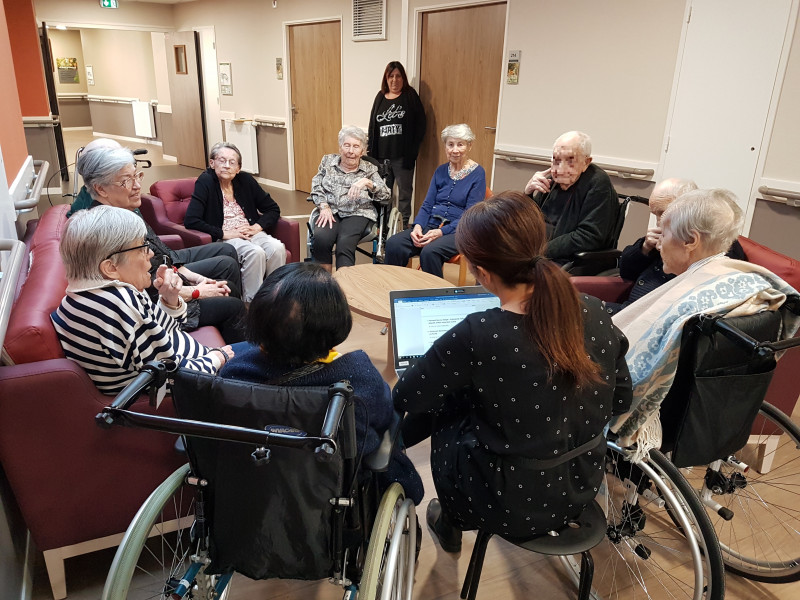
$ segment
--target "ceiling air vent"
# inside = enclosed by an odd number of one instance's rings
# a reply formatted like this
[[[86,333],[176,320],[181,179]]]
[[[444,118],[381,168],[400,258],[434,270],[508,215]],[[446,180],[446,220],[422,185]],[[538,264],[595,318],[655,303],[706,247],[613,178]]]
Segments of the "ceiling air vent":
[[[386,40],[386,0],[352,0],[353,16],[353,41]]]

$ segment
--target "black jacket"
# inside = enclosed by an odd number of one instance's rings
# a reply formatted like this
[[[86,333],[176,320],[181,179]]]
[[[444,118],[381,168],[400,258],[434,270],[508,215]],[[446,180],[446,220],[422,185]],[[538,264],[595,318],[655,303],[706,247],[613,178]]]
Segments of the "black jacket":
[[[425,112],[416,90],[410,86],[404,93],[408,100],[408,107],[403,118],[403,134],[402,138],[403,152],[403,169],[413,169],[426,129],[426,119]],[[376,141],[378,137],[378,125],[376,117],[379,106],[384,96],[383,92],[379,91],[375,98],[371,111],[368,132],[368,155],[379,160],[385,158],[376,155]]]
[[[613,244],[613,235],[619,212],[618,197],[607,174],[593,163],[588,168],[569,189],[563,191],[557,183],[552,183],[551,191],[546,194],[536,194],[532,197],[546,215],[557,215],[557,222],[548,224],[548,235],[549,239],[546,252],[548,258],[565,260],[582,251],[600,250],[610,248]]]
[[[190,203],[184,218],[184,224],[187,228],[194,229],[208,233],[215,242],[223,238],[223,196],[217,176],[212,168],[208,168],[197,179]],[[250,224],[259,224],[265,232],[269,233],[280,217],[280,209],[271,197],[250,174],[240,171],[232,181],[235,199],[242,209],[245,216]]]

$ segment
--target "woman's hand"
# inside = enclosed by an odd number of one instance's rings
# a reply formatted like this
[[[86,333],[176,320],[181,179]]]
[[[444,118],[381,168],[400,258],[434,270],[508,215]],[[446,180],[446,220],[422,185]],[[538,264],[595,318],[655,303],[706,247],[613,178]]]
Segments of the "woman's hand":
[[[419,224],[415,224],[410,235],[411,240],[415,247],[422,247],[423,232],[422,228]]]
[[[550,191],[551,183],[551,170],[549,167],[547,170],[536,172],[528,182],[525,188],[525,194],[529,195],[535,192],[547,193]]]
[[[227,281],[217,281],[204,278],[204,282],[191,287],[184,287],[181,291],[181,297],[187,302],[193,299],[193,295],[195,290],[199,291],[198,299],[227,296],[230,296],[230,289],[227,285]]]
[[[326,226],[332,228],[335,221],[332,210],[328,204],[320,206],[319,215],[315,223],[316,227],[324,227]]]
[[[435,229],[432,229],[422,236],[421,237],[418,247],[423,247],[427,245],[437,239],[443,236],[442,230],[439,228]]]
[[[366,189],[370,191],[374,191],[375,185],[369,178],[363,177],[352,184],[348,192],[348,198],[353,199],[357,199],[361,197],[361,193]]]
[[[176,308],[180,306],[179,298],[182,287],[182,281],[177,271],[166,265],[160,265],[157,270],[153,285],[158,291],[165,305],[171,308]]]
[[[237,239],[247,239],[242,233],[240,228],[230,230],[224,230],[222,240]]]
[[[250,239],[258,233],[263,231],[263,228],[257,223],[252,225],[240,228],[244,236],[246,235],[245,239]]]
[[[224,365],[236,355],[231,345],[227,345],[222,347],[211,349],[219,354],[223,359],[221,364]]]

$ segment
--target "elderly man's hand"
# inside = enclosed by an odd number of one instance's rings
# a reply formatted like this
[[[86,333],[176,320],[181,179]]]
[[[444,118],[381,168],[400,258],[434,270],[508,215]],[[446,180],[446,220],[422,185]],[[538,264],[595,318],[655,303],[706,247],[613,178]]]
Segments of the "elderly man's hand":
[[[653,227],[648,229],[642,246],[642,254],[647,255],[656,247],[662,236],[662,231],[661,227]]]
[[[535,192],[547,193],[550,191],[552,179],[551,178],[551,169],[548,168],[547,170],[536,172],[527,184],[525,188],[525,194],[529,195]]]

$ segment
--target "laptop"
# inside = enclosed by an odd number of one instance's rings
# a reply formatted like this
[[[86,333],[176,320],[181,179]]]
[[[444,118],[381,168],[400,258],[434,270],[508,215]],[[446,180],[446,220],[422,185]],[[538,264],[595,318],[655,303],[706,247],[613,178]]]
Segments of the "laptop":
[[[469,314],[500,306],[500,299],[481,286],[468,286],[464,287],[416,290],[396,290],[390,292],[391,316],[391,328],[395,370],[399,379],[414,360],[424,355],[437,339]]]

